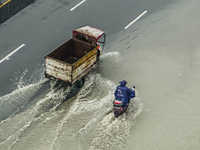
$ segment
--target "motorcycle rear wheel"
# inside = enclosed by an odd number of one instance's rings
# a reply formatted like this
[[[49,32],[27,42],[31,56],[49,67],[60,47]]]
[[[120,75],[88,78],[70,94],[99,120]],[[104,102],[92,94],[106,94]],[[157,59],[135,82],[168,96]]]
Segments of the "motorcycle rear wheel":
[[[114,114],[116,118],[120,115],[119,114],[116,110],[114,113]]]

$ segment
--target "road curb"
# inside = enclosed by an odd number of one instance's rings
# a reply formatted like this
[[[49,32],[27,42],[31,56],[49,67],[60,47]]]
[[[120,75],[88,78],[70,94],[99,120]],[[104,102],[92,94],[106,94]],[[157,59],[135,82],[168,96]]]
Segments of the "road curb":
[[[27,6],[35,1],[36,0],[10,0],[4,1],[6,0],[1,0],[0,3],[0,24],[7,20],[8,19],[13,16],[21,10]]]

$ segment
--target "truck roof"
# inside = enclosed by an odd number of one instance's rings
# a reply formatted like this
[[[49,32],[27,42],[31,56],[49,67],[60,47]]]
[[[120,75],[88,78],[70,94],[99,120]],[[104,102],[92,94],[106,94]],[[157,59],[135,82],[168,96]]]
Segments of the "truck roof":
[[[79,28],[73,31],[73,37],[78,33],[76,32],[81,33],[87,35],[91,37],[94,37],[97,41],[104,33],[105,32],[99,29],[88,26],[84,26],[84,27]]]

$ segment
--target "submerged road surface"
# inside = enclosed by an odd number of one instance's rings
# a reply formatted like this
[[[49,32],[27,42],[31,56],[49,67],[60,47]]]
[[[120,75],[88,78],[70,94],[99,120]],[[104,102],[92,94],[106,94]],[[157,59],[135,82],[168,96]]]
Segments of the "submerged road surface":
[[[63,150],[67,149],[82,150],[88,149],[93,150],[99,149],[106,150],[114,149],[141,150],[157,149],[168,150],[186,149],[198,150],[200,137],[199,132],[199,102],[198,97],[200,74],[199,68],[200,46],[199,41],[200,37],[199,0],[179,1],[166,6],[166,2],[152,0],[147,2],[119,1],[114,2],[86,1],[60,1],[38,1],[15,16],[0,26],[0,42],[2,46],[0,57],[1,81],[0,114],[0,147],[4,150],[43,150],[58,149]],[[79,89],[77,95],[66,101],[65,97],[69,94],[70,88],[44,79],[43,70],[43,56],[71,37],[71,30],[84,25],[90,25],[106,31],[107,35],[107,44],[101,58],[100,66],[89,74],[83,87]],[[127,113],[115,119],[112,110],[113,93],[120,79],[126,79],[129,86],[135,85],[137,98],[132,99]]]

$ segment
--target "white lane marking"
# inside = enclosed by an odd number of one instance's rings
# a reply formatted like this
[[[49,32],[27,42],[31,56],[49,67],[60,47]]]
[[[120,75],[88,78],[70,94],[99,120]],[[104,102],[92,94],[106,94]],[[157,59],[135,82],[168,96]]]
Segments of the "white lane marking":
[[[146,10],[142,13],[136,18],[125,27],[125,29],[129,28],[130,26],[138,20],[144,15],[148,12]]]
[[[72,11],[78,7],[79,6],[87,0],[82,0],[81,2],[76,5],[72,8],[69,10]]]
[[[2,59],[0,60],[0,64],[1,63],[6,60],[8,60],[10,56],[11,56],[23,47],[26,45],[24,44],[23,44],[17,48],[10,53]]]

